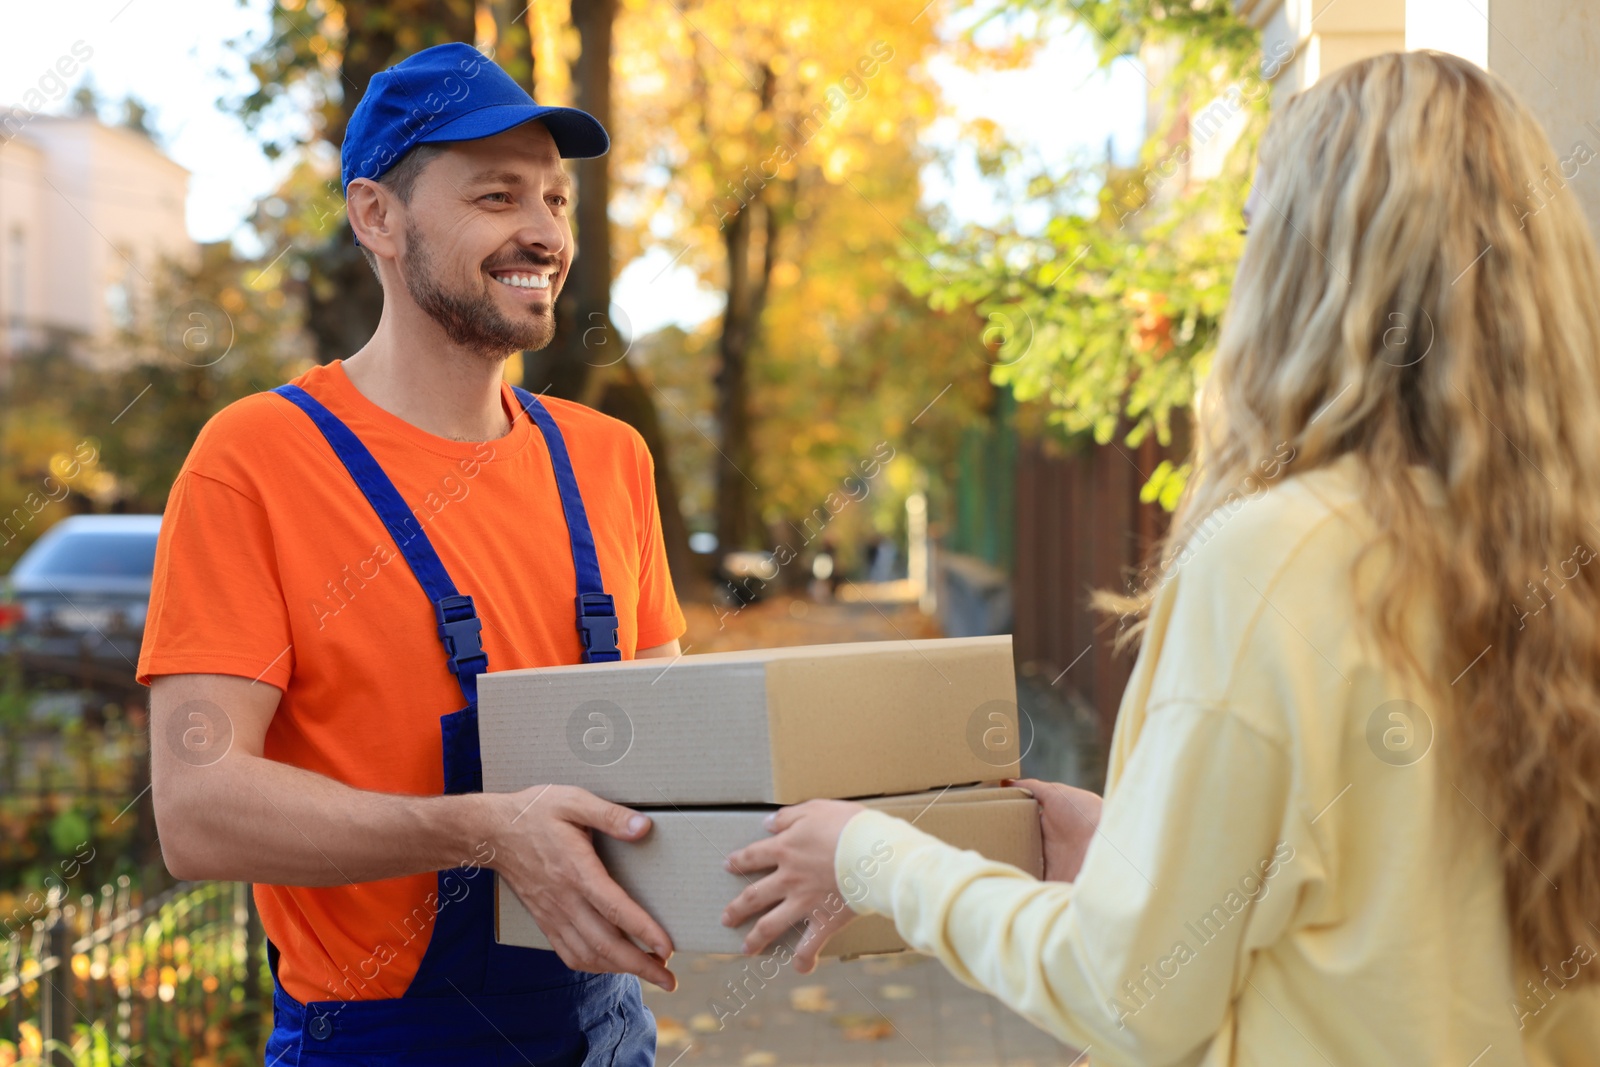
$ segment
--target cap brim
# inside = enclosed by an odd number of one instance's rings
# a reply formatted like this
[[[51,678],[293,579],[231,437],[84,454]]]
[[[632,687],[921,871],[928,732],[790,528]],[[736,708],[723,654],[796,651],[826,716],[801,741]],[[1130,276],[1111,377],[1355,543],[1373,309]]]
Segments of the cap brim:
[[[586,112],[575,108],[518,104],[503,104],[486,106],[458,117],[418,137],[417,144],[475,140],[490,137],[531,121],[542,121],[550,133],[562,158],[590,158],[603,155],[609,150],[609,137],[600,122]]]

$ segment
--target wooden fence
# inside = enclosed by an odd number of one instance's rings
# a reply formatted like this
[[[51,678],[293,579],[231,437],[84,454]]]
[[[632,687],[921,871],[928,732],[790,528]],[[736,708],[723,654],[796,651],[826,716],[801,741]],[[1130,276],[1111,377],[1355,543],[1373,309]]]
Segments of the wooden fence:
[[[1183,441],[1165,450],[1149,437],[1137,449],[1118,443],[1051,455],[1036,441],[1023,441],[1016,461],[1016,518],[1013,578],[1015,655],[1020,670],[1042,681],[1044,688],[1093,709],[1103,745],[1108,740],[1136,652],[1113,650],[1118,623],[1088,608],[1089,593],[1095,589],[1126,589],[1129,578],[1150,560],[1170,517],[1158,504],[1140,502],[1140,491],[1162,459],[1181,460]]]

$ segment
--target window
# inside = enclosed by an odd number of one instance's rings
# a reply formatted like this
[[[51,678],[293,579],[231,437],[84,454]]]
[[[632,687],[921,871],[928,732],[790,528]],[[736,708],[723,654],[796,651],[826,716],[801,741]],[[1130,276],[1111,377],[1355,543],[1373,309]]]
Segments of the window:
[[[27,317],[26,257],[27,253],[26,234],[20,226],[12,229],[9,238],[5,270],[6,280],[6,303],[10,324],[14,330],[20,328]]]
[[[18,563],[14,578],[56,578],[94,576],[129,578],[148,578],[152,575],[158,535],[152,531],[148,533],[70,532],[41,545]]]
[[[133,282],[135,271],[130,250],[120,248],[111,268],[120,272],[120,277],[107,286],[105,300],[112,324],[117,329],[127,330],[133,328],[135,316],[135,288]]]

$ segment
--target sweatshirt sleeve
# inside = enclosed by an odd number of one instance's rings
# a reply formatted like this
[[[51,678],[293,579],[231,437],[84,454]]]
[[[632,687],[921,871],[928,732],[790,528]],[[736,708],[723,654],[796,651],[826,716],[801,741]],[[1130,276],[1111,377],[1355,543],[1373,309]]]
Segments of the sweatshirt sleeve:
[[[1300,873],[1293,843],[1284,840],[1289,772],[1282,748],[1224,709],[1172,702],[1152,710],[1115,791],[1108,799],[1078,879],[1072,884],[1037,881],[1025,872],[952,847],[883,812],[865,811],[847,823],[835,856],[836,879],[854,886],[853,909],[890,916],[911,947],[937,957],[962,983],[986,991],[1064,1042],[1093,1051],[1095,1063],[1170,1063],[1192,1054],[1217,1033],[1245,976],[1251,951],[1274,941],[1287,923]],[[844,880],[848,871],[874,869],[872,878]]]

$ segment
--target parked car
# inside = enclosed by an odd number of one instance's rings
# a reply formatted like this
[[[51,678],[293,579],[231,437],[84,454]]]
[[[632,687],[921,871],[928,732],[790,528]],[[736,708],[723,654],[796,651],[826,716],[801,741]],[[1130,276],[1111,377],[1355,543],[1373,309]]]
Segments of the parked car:
[[[82,515],[66,518],[49,529],[22,556],[5,580],[0,606],[0,650],[19,653],[39,665],[69,671],[86,661],[131,676],[141,643],[151,586],[160,515]]]

